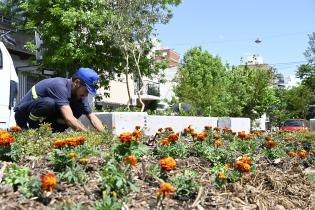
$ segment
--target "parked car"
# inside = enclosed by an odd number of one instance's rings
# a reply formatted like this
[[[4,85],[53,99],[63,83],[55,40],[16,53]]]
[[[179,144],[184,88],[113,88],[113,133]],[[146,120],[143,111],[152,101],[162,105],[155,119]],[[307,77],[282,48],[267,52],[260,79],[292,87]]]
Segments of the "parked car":
[[[284,124],[283,125],[280,129],[280,130],[285,131],[294,131],[309,130],[309,128],[306,121],[302,119],[288,119],[290,120],[285,120]]]

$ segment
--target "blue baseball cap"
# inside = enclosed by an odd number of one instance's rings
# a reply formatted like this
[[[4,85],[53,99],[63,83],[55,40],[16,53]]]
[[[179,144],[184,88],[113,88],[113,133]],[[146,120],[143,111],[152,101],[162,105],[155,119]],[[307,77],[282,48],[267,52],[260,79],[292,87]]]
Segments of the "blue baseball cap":
[[[79,68],[76,73],[76,74],[86,85],[88,91],[92,96],[96,96],[96,84],[98,83],[99,77],[97,73],[92,69],[88,68]]]

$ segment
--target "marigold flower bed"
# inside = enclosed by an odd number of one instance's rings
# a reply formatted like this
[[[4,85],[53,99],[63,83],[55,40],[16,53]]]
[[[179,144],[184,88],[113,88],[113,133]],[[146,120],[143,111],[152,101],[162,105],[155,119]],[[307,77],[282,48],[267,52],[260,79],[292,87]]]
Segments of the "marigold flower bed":
[[[146,137],[141,127],[135,125],[135,129],[113,137],[109,132],[99,133],[92,132],[84,133],[51,133],[50,128],[44,126],[36,130],[24,131],[15,128],[8,132],[0,131],[0,147],[5,147],[9,159],[0,161],[0,209],[63,209],[72,207],[78,209],[119,209],[123,206],[130,209],[163,209],[167,208],[180,209],[281,209],[315,209],[315,133],[306,132],[296,133],[266,133],[254,132],[247,134],[243,132],[235,133],[227,128],[213,128],[207,125],[203,131],[198,132],[190,125],[182,131],[174,131],[171,127],[158,129],[156,136]]]

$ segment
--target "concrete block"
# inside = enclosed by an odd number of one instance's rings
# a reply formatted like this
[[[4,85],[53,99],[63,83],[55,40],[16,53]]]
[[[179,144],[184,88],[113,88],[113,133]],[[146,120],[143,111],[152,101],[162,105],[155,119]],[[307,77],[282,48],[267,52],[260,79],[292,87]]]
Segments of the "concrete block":
[[[315,119],[310,119],[310,130],[314,132],[315,132]]]

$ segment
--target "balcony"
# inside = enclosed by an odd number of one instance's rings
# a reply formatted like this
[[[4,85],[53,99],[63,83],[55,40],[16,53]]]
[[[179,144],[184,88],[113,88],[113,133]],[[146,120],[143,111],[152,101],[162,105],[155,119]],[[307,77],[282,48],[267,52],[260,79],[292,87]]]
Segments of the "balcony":
[[[140,93],[142,99],[145,100],[160,100],[160,90],[159,83],[157,82],[152,81],[148,80],[144,80],[144,87],[142,89]],[[139,90],[140,86],[140,82],[137,82],[137,84],[135,88],[135,96],[137,96],[137,91]]]

